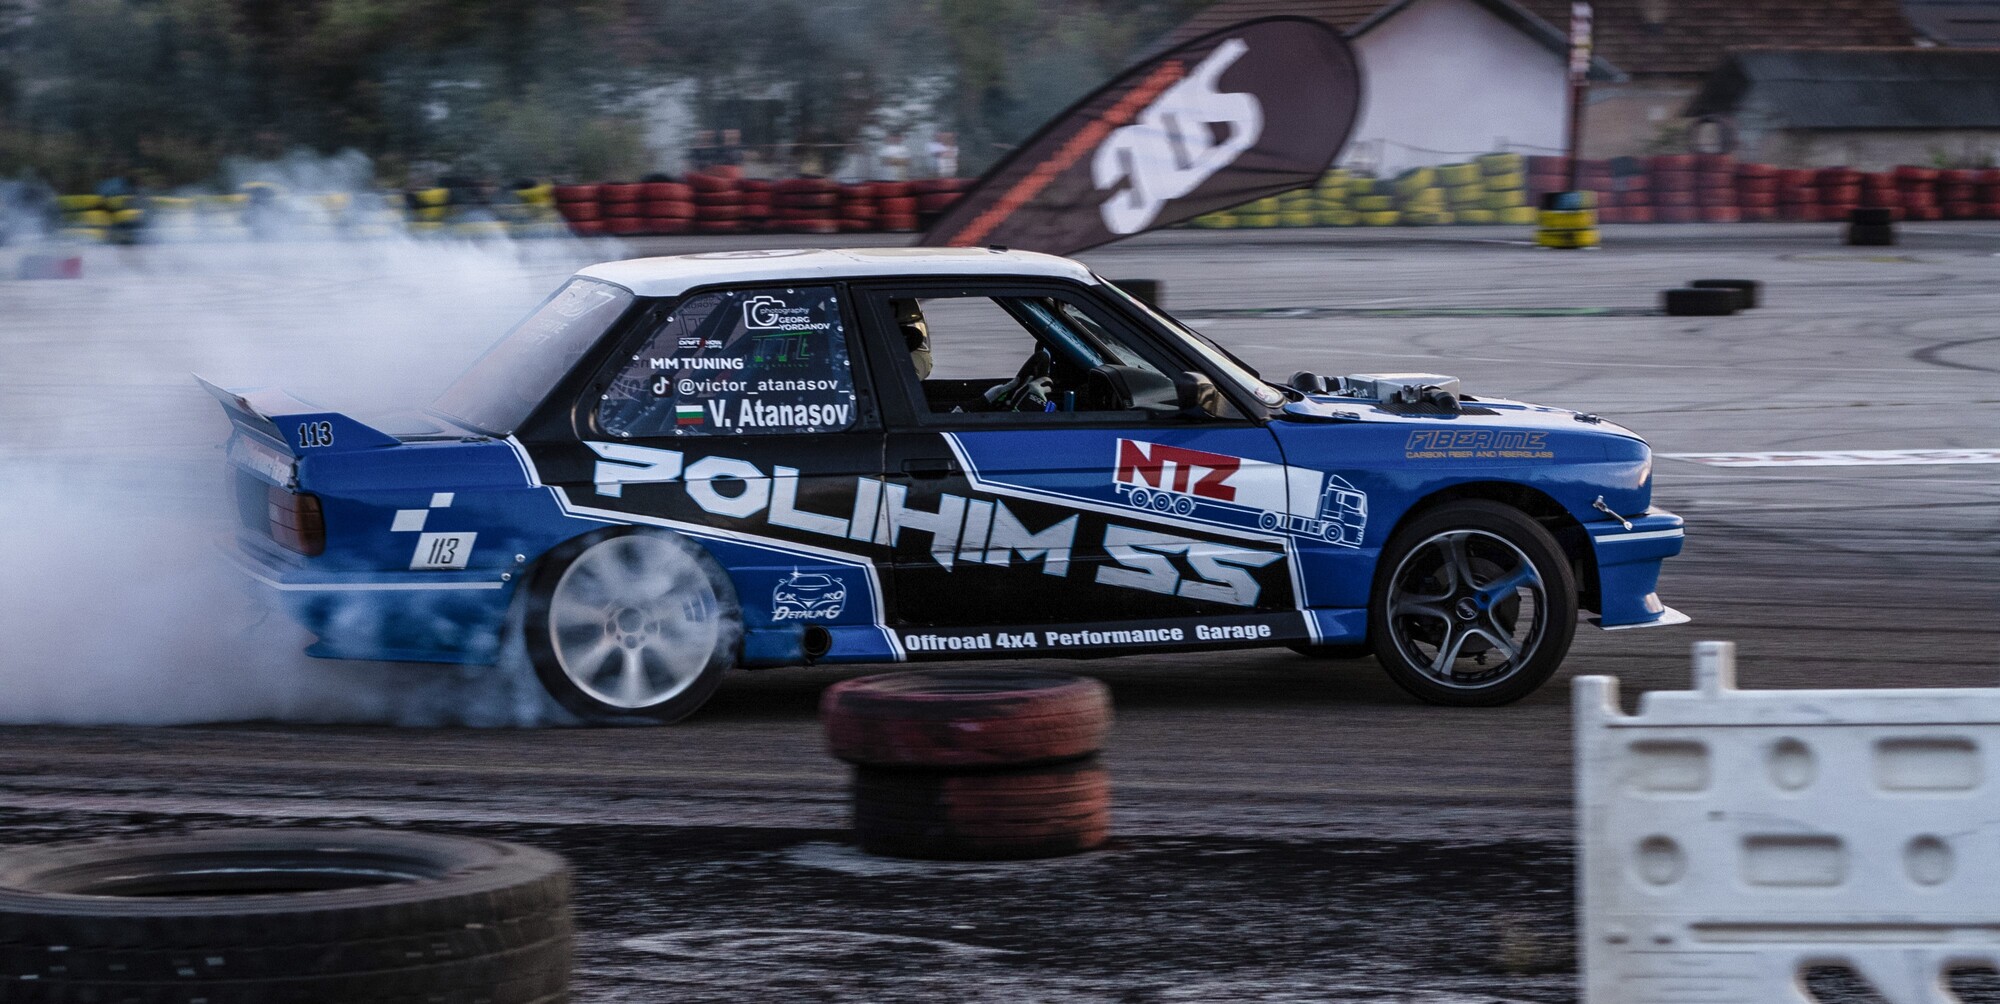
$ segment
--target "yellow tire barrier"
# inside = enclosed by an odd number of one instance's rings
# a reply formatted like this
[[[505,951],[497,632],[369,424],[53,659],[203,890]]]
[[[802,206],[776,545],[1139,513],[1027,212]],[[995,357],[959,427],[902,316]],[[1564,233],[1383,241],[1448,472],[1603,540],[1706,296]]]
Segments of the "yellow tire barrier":
[[[1366,195],[1352,199],[1354,209],[1365,214],[1395,209],[1395,201],[1392,197],[1385,195]]]
[[[1459,224],[1491,224],[1497,222],[1498,212],[1490,209],[1468,208],[1456,210],[1455,215]]]
[[[1336,198],[1329,198],[1323,197],[1314,200],[1311,208],[1316,211],[1323,212],[1345,210],[1349,208],[1348,200],[1344,196]]]
[[[1319,213],[1319,224],[1333,226],[1354,226],[1359,222],[1360,214],[1350,210],[1339,209],[1335,210],[1326,210]]]
[[[1488,190],[1485,185],[1477,183],[1455,186],[1448,189],[1449,201],[1455,205],[1483,205]]]
[[[1487,175],[1518,173],[1525,168],[1525,160],[1522,155],[1514,153],[1497,153],[1478,156],[1475,161]]]
[[[1526,208],[1526,193],[1518,189],[1488,193],[1484,201],[1484,208],[1495,210],[1504,210],[1514,208]]]
[[[145,210],[135,209],[122,209],[111,214],[113,224],[126,226],[135,225],[142,221],[146,215]]]
[[[94,195],[66,195],[57,197],[58,206],[64,212],[79,212],[100,209],[103,204],[103,196]]]
[[[1246,228],[1270,228],[1278,225],[1278,214],[1274,212],[1256,212],[1239,214],[1239,225]]]
[[[1454,214],[1446,211],[1406,211],[1401,214],[1403,224],[1408,225],[1422,226],[1437,225],[1448,225],[1454,222]]]
[[[1406,210],[1433,211],[1441,211],[1445,205],[1443,190],[1433,188],[1419,191],[1411,194],[1403,200],[1401,207]]]
[[[99,209],[92,209],[74,214],[74,222],[85,228],[100,228],[110,226],[113,222],[113,217],[110,212]]]
[[[1599,232],[1595,229],[1580,229],[1578,230],[1538,230],[1535,237],[1535,242],[1538,246],[1562,249],[1575,249],[1599,246]]]
[[[1394,211],[1377,211],[1359,213],[1361,224],[1369,226],[1394,226],[1400,221],[1401,213]]]
[[[442,187],[419,190],[414,193],[416,203],[420,206],[428,208],[445,207],[450,199],[450,190]]]
[[[1280,220],[1280,225],[1287,227],[1308,227],[1316,225],[1317,221],[1315,212],[1310,210],[1301,210],[1299,211],[1287,211],[1279,214]]]
[[[1590,210],[1540,210],[1538,217],[1538,227],[1547,230],[1570,230],[1593,229],[1596,225],[1595,212]]]
[[[156,210],[164,212],[185,212],[192,211],[196,205],[196,200],[190,197],[155,196],[150,199],[151,207]]]
[[[1348,186],[1349,195],[1357,198],[1370,196],[1376,194],[1377,179],[1365,177],[1354,177],[1349,179]]]
[[[1490,191],[1517,190],[1525,187],[1525,175],[1518,172],[1512,172],[1503,174],[1489,175],[1483,182]]]
[[[1449,186],[1461,186],[1478,183],[1482,175],[1482,168],[1477,163],[1464,163],[1443,165],[1437,169],[1438,176],[1442,184]]]
[[[1436,170],[1420,167],[1405,171],[1396,178],[1394,183],[1397,194],[1410,195],[1435,186],[1437,182]]]
[[[1530,225],[1536,222],[1537,214],[1535,208],[1524,206],[1511,206],[1496,210],[1497,223],[1509,225]]]

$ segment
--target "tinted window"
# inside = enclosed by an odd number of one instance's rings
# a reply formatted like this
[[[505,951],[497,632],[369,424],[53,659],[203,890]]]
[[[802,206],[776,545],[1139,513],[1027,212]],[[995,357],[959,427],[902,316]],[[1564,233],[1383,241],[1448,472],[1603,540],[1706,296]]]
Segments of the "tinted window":
[[[445,391],[434,404],[435,410],[480,430],[498,435],[511,434],[630,305],[634,295],[621,287],[582,278],[572,280],[494,346]]]
[[[835,287],[814,286],[697,294],[674,309],[614,380],[599,410],[599,423],[609,434],[624,437],[806,433],[840,431],[854,424],[856,407],[844,332]]]

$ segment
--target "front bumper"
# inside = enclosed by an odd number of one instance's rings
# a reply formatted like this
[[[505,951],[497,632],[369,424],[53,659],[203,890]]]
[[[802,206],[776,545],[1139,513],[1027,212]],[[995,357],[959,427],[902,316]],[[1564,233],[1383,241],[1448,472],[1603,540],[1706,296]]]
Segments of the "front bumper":
[[[1676,514],[1651,508],[1645,513],[1628,519],[1630,526],[1617,522],[1599,520],[1585,523],[1594,551],[1599,578],[1600,616],[1593,621],[1604,630],[1664,626],[1688,622],[1688,617],[1662,604],[1656,591],[1661,562],[1680,553],[1684,542],[1684,521]]]
[[[498,659],[501,634],[517,583],[498,578],[491,572],[383,572],[329,571],[310,567],[299,557],[247,532],[218,542],[222,557],[244,574],[250,592],[263,603],[277,608],[318,638],[306,653],[321,658],[473,664],[491,664]]]

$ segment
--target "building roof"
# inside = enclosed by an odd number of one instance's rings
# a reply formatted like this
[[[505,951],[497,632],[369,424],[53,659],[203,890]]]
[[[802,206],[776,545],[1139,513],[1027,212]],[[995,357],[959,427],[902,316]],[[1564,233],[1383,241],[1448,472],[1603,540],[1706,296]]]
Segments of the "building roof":
[[[1939,129],[2000,128],[2000,49],[1907,48],[1811,50],[1801,49],[1749,49],[1733,51],[1703,85],[1685,111],[1689,116],[1752,112],[1783,129]]]
[[[596,264],[579,271],[578,276],[610,282],[647,297],[675,296],[701,286],[730,283],[805,283],[838,279],[982,275],[1055,277],[1095,283],[1088,269],[1076,261],[1046,254],[976,248],[859,248],[855,249],[778,249],[713,252],[623,260]]]
[[[1713,70],[1721,53],[1735,46],[1792,47],[1905,46],[1913,40],[1913,30],[1898,0],[1593,0],[1594,55],[1627,75],[1698,75]],[[1406,6],[1409,0],[1222,0],[1198,13],[1172,35],[1169,42],[1183,41],[1249,18],[1287,14],[1317,18],[1351,33],[1388,8]],[[1489,7],[1517,7],[1565,40],[1572,0],[1479,0]],[[1990,7],[2000,0],[1977,0],[1977,5]]]
[[[1957,46],[2000,46],[2000,0],[1904,0],[1905,12],[1920,36],[1938,45]]]

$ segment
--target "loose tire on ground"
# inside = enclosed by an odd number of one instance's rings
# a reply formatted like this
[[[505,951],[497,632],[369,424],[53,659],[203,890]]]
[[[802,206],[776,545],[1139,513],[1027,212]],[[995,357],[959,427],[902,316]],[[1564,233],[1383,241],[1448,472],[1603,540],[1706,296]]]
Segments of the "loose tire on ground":
[[[557,547],[535,567],[523,602],[517,605],[518,634],[545,689],[570,711],[593,723],[646,718],[667,724],[693,713],[712,696],[740,641],[740,611],[728,576],[697,546],[676,535],[631,528],[590,534]]]
[[[1059,762],[1088,756],[1100,750],[1112,720],[1108,689],[1098,680],[1046,672],[973,668],[910,671],[863,677],[835,684],[822,695],[820,714],[831,755],[861,766],[948,768],[1012,767]]]
[[[1698,288],[1681,288],[1662,291],[1662,308],[1669,316],[1724,316],[1733,314],[1738,308],[1740,301],[1739,291],[1732,289]]]
[[[1689,282],[1689,288],[1702,289],[1728,289],[1738,291],[1738,309],[1753,309],[1760,306],[1761,282],[1756,280],[1742,279],[1702,279]]]
[[[245,830],[11,849],[0,853],[0,981],[8,1001],[251,1004],[292,1001],[486,1001],[526,1004],[566,994],[572,939],[569,871],[559,857],[534,849],[487,840],[374,830]]]
[[[869,853],[911,858],[988,860],[1051,857],[1095,849],[1108,838],[1110,823],[1110,786],[1107,772],[1094,758],[1049,766],[959,774],[863,767],[857,768],[853,786],[856,837],[863,850]]]
[[[1577,613],[1576,587],[1568,560],[1547,530],[1516,508],[1487,500],[1464,500],[1443,504],[1412,519],[1392,536],[1378,564],[1369,606],[1369,638],[1379,661],[1396,684],[1426,702],[1458,706],[1491,706],[1511,703],[1534,691],[1558,669],[1573,639]]]

